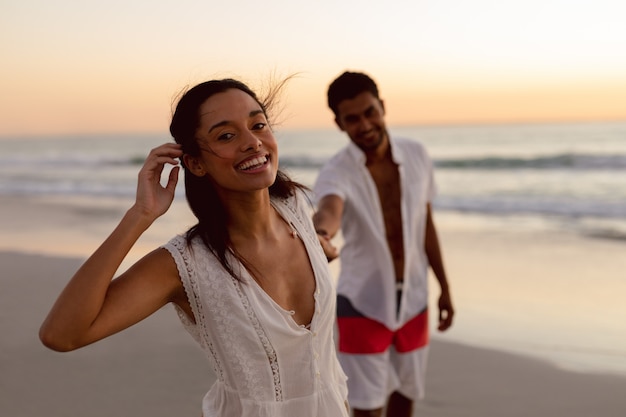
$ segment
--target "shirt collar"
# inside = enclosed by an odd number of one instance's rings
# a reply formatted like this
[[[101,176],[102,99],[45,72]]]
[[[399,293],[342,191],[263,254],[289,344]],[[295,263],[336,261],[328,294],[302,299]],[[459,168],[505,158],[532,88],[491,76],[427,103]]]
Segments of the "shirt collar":
[[[350,140],[347,151],[356,162],[360,164],[364,165],[366,161],[366,157],[364,152],[356,145]],[[404,161],[404,153],[398,152],[396,143],[389,136],[389,141],[391,149],[392,158],[395,163],[399,165],[402,165]]]

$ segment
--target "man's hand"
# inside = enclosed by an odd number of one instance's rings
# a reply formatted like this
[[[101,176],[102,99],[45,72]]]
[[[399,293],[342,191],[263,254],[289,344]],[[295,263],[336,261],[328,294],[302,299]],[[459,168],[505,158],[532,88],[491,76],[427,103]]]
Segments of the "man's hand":
[[[438,331],[444,331],[451,327],[453,319],[454,314],[454,310],[449,292],[443,290],[438,302],[439,312],[439,322]]]
[[[339,253],[338,250],[331,242],[330,236],[326,232],[322,231],[317,231],[317,235],[325,255],[326,255],[328,262],[330,262],[338,257]]]

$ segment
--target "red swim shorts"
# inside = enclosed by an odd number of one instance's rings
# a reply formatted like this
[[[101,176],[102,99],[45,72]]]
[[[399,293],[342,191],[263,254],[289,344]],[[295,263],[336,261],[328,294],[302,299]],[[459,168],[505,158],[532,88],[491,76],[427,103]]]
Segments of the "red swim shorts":
[[[339,338],[339,351],[343,353],[358,354],[371,354],[382,353],[393,344],[399,353],[406,353],[427,345],[429,340],[428,323],[428,311],[425,309],[409,321],[402,327],[394,332],[379,322],[366,317],[353,308],[349,300],[342,296],[338,296],[337,307]]]

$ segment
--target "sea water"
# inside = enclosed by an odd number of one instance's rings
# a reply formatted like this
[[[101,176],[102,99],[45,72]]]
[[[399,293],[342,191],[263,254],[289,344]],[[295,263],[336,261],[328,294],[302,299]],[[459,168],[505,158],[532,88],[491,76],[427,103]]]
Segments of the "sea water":
[[[416,139],[425,144],[435,164],[438,193],[434,206],[436,210],[494,216],[527,215],[564,224],[585,234],[616,239],[626,239],[626,122],[582,124],[427,127],[401,127],[389,129],[393,135]],[[133,197],[136,187],[136,175],[149,149],[169,140],[167,136],[155,135],[95,135],[36,138],[0,138],[0,194]],[[301,130],[297,131],[278,131],[281,167],[306,186],[312,184],[320,167],[329,157],[347,143],[343,133],[333,130]]]
[[[450,215],[461,224],[499,224],[507,228],[513,219],[540,229],[566,232],[583,239],[599,239],[623,244],[626,257],[626,122],[607,123],[449,126],[399,126],[390,128],[390,134],[418,140],[425,145],[434,163],[438,194],[433,204],[436,214]],[[138,170],[150,149],[172,139],[164,134],[140,135],[83,135],[48,137],[0,138],[0,198],[14,196],[54,198],[58,201],[106,201],[107,207],[118,204],[122,211],[134,197]],[[346,135],[334,129],[313,129],[309,130],[277,130],[276,135],[279,143],[281,167],[296,180],[311,187],[320,168],[333,154],[347,143]],[[626,316],[626,306],[613,307],[618,316],[578,323],[581,335],[598,342],[578,346],[571,337],[559,348],[571,353],[581,348],[602,361],[588,362],[602,370],[614,370],[626,374],[626,324],[618,321]],[[475,321],[503,322],[502,332],[508,322],[511,333],[528,324],[528,320],[486,307],[472,316]],[[548,329],[557,324],[548,317],[535,321],[532,344],[543,338],[549,340]],[[604,282],[600,273],[596,282],[577,283],[591,292],[596,286],[625,289],[626,273],[620,282]],[[184,208],[184,194],[180,180],[175,203]],[[102,214],[105,204],[92,207],[94,218]],[[464,341],[472,342],[470,331],[459,333]],[[552,345],[544,344],[538,351],[548,353]],[[168,229],[163,239],[169,238],[172,232]],[[583,293],[580,304],[585,306]],[[479,286],[481,277],[475,277]]]

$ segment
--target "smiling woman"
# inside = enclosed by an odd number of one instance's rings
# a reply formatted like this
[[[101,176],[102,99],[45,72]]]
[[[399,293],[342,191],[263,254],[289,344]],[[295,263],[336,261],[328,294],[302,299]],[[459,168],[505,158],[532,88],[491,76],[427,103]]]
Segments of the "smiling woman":
[[[243,83],[229,78],[201,83],[184,94],[178,103],[169,129],[177,143],[162,144],[150,152],[140,172],[135,204],[126,213],[117,227],[75,274],[60,295],[41,328],[39,336],[46,346],[59,351],[75,350],[132,326],[170,302],[174,305],[183,324],[210,358],[217,380],[204,399],[202,407],[204,417],[263,416],[346,417],[346,378],[337,361],[333,336],[335,297],[327,262],[312,224],[302,186],[292,181],[278,169],[278,147],[268,120],[268,111],[272,100],[261,100]],[[146,255],[118,277],[113,277],[132,247],[153,222],[168,210],[173,200],[179,167],[172,169],[165,187],[159,182],[165,165],[177,165],[179,159],[184,162],[186,199],[199,222],[189,230]],[[282,88],[282,83],[270,95],[270,99]]]
[[[274,181],[278,168],[278,155],[276,141],[269,126],[264,112],[253,97],[238,89],[232,89],[216,95],[214,99],[200,106],[200,117],[197,138],[201,151],[198,156],[186,154],[184,158],[185,164],[194,175],[201,177],[207,174],[218,184],[220,177],[231,186],[227,189],[217,188],[225,192],[243,190],[253,187],[269,187]],[[257,175],[232,175],[241,173]],[[250,150],[242,154],[241,150]],[[226,202],[229,196],[223,196]]]

